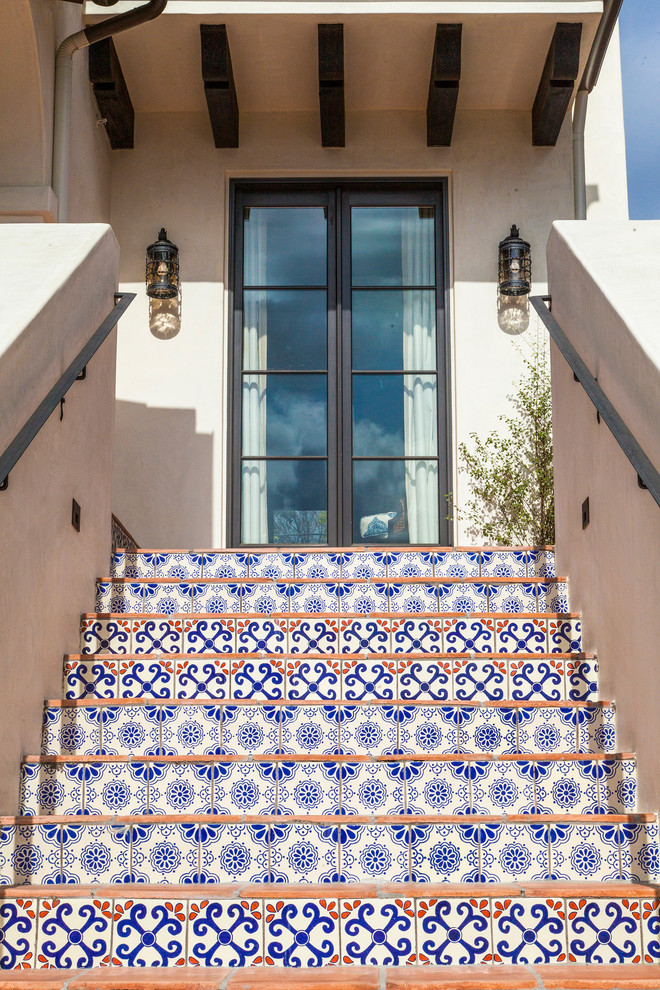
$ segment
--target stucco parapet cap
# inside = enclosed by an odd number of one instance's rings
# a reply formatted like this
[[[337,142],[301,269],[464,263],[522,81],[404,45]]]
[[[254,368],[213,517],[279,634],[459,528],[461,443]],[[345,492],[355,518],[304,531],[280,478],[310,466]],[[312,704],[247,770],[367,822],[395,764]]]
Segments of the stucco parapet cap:
[[[339,13],[343,14],[360,13],[438,13],[438,0],[400,0],[386,4],[379,0],[325,0],[239,0],[170,0],[163,16],[175,14],[204,15],[234,13]],[[489,14],[556,14],[562,16],[572,16],[602,12],[602,0],[453,0],[442,5],[442,16]],[[85,6],[86,17],[107,16],[107,8],[88,1]],[[135,6],[133,0],[121,0],[113,8],[114,14],[130,10]]]

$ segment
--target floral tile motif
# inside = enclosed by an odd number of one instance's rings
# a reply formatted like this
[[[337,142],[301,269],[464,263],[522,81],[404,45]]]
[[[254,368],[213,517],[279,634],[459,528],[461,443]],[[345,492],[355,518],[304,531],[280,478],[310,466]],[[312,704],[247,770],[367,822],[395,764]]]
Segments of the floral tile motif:
[[[144,584],[136,582],[123,581],[97,582],[95,605],[95,611],[103,613],[139,613],[143,611],[144,603]]]
[[[630,903],[604,899],[584,899],[567,900],[568,958],[570,962],[604,964],[640,962],[642,958],[642,943],[640,925]]]
[[[534,583],[524,583],[520,582],[512,583],[499,582],[487,585],[488,595],[488,608],[490,612],[509,613],[524,613],[542,611],[537,606],[537,589]]]
[[[154,814],[212,814],[213,804],[212,790],[215,767],[212,763],[155,763],[150,766],[151,774],[149,784],[149,813]]]
[[[407,653],[418,654],[443,652],[443,620],[432,616],[411,618],[391,618],[391,647],[393,653]]]
[[[330,814],[335,814],[340,807],[340,781],[336,763],[329,761],[325,763],[314,761],[286,761],[278,764],[278,790],[277,813],[281,815],[294,815],[298,816]]]
[[[224,614],[239,613],[246,588],[256,587],[235,582],[193,582],[186,585],[192,594],[192,605],[188,610],[196,614]],[[253,608],[254,611],[264,611],[264,609]]]
[[[42,751],[44,755],[91,755],[98,754],[101,748],[100,725],[100,709],[95,707],[46,707],[44,715]]]
[[[81,653],[86,655],[93,654],[125,654],[131,652],[131,620],[109,617],[86,617],[81,620]]]
[[[212,764],[208,768],[213,774],[213,814],[248,814],[252,815],[271,814],[276,813],[277,788],[281,764],[261,761],[254,763],[247,761]]]
[[[76,764],[42,764],[24,763],[21,768],[20,795],[19,814],[23,816],[43,815],[82,814],[84,807],[83,783]]]
[[[471,809],[471,775],[478,772],[479,765],[472,761],[452,761],[442,762],[410,761],[402,764],[406,777],[406,809],[408,814],[427,815],[446,815],[463,814]]]
[[[452,673],[453,662],[445,660],[410,659],[403,657],[397,661],[398,683],[398,698],[403,701],[415,700],[434,701],[446,701],[454,697]]]
[[[337,901],[321,899],[314,901],[265,901],[265,964],[272,966],[319,967],[338,964],[340,960],[338,951],[339,939],[339,906]]]
[[[451,551],[437,551],[433,553],[434,561],[434,573],[436,578],[461,577],[480,577],[480,555],[478,551]]]
[[[393,613],[438,613],[438,585],[434,583],[395,583],[389,583],[389,610]]]
[[[496,619],[496,651],[504,653],[547,653],[547,620],[527,617],[518,619],[500,618]],[[551,650],[551,652],[566,652],[561,650]]]
[[[644,955],[643,962],[654,963],[660,961],[660,900],[644,900],[639,902],[640,914],[640,926],[642,931]]]
[[[508,899],[492,901],[493,936],[493,962],[509,964],[539,964],[567,962],[566,927],[564,901],[550,898],[536,901],[530,899],[520,900]]]
[[[637,792],[635,759],[613,759],[600,761],[599,794],[599,805],[601,813],[607,813],[611,812],[629,814],[637,812]]]
[[[395,660],[389,659],[381,659],[371,656],[364,657],[345,659],[342,664],[343,682],[343,698],[348,701],[377,699],[392,700],[397,696],[397,665]]]
[[[235,967],[255,966],[263,963],[263,914],[261,900],[214,901],[208,900],[195,900],[188,903],[188,933],[187,937],[188,951],[187,964],[192,966]]]
[[[179,883],[194,882],[197,871],[199,849],[197,836],[193,827],[178,823],[168,824],[161,823],[157,825],[133,824],[132,861],[134,880],[150,883]]]
[[[528,577],[535,577],[551,579],[555,577],[555,565],[554,552],[546,550],[529,552],[528,557]]]
[[[278,580],[294,578],[294,554],[290,553],[271,552],[260,554],[250,554],[249,577],[253,578],[257,577],[274,579]]]
[[[129,610],[134,612],[141,611],[152,614],[171,615],[177,613],[192,612],[193,585],[176,581],[171,583],[154,582],[143,585],[144,595],[142,607]]]
[[[493,658],[485,659],[456,659],[453,665],[454,698],[459,701],[500,701],[508,697],[508,674],[506,661]]]
[[[113,943],[112,966],[183,966],[185,961],[186,911],[183,902],[136,901],[116,899],[114,903],[113,922]]]
[[[537,599],[538,603],[537,608],[539,612],[544,611],[555,613],[569,613],[568,587],[566,582],[548,582],[539,583],[537,587]]]
[[[575,618],[556,619],[548,619],[548,633],[549,653],[571,653],[580,652],[582,648],[581,637],[581,621]]]
[[[123,573],[114,575],[113,576],[137,579],[147,578],[151,578],[155,576],[155,556],[138,552],[131,552],[125,551],[123,554],[123,566],[118,560],[115,565],[119,570],[123,570]]]
[[[200,579],[202,575],[203,559],[204,555],[200,553],[188,553],[175,552],[171,553],[159,553],[151,555],[155,569],[154,576],[162,578],[174,578],[185,581]]]
[[[291,654],[317,653],[326,654],[324,653],[335,654],[339,652],[339,619],[328,616],[319,616],[312,618],[298,618],[292,617],[288,619],[288,649]],[[284,652],[284,650],[272,650],[268,652]]]
[[[314,553],[295,553],[295,578],[340,581],[343,554]]]
[[[472,808],[474,813],[491,815],[536,813],[535,787],[535,766],[532,762],[504,761],[470,763],[472,774]]]
[[[0,928],[3,937],[0,943],[0,970],[30,969],[35,967],[38,903],[36,898],[18,898],[4,901],[0,906]]]
[[[485,708],[464,706],[457,709],[459,750],[464,753],[490,753],[499,754],[516,752],[518,740],[517,735],[519,710],[515,708],[501,707]]]
[[[230,672],[229,661],[221,658],[203,658],[197,659],[176,660],[176,697],[180,699],[193,699],[197,698],[222,699],[229,697],[230,691]]]
[[[486,612],[488,607],[487,585],[478,583],[438,583],[439,612],[469,613],[478,612]]]
[[[568,699],[572,701],[595,701],[599,698],[598,675],[598,662],[593,658],[580,658],[574,660],[569,658],[566,662],[568,693]]]
[[[523,578],[528,576],[528,553],[524,551],[512,550],[502,551],[481,551],[480,556],[481,568],[480,577],[498,577],[503,578],[510,577]]]
[[[117,696],[118,690],[118,661],[100,657],[90,661],[82,660],[66,660],[64,669],[65,691],[64,697],[68,700],[99,698],[113,698]]]
[[[18,865],[24,872],[19,876],[14,859],[14,853],[17,842],[17,830],[15,825],[0,826],[0,882],[4,885],[18,883],[28,883],[32,864],[32,855],[28,849],[23,855]]]
[[[479,828],[460,824],[415,824],[411,831],[411,856],[413,876],[415,880],[436,883],[453,882],[451,883],[470,882],[478,872],[479,864]]]
[[[158,658],[151,658],[146,656],[142,659],[119,661],[120,697],[128,699],[151,698],[171,698],[174,693],[174,661]]]
[[[346,965],[375,965],[396,966],[416,962],[416,933],[414,901],[407,899],[398,899],[385,902],[365,899],[341,901],[342,953],[341,962]]]
[[[387,578],[387,567],[386,558],[392,555],[369,551],[365,552],[346,552],[342,556],[342,569],[341,576],[343,580],[354,580],[358,579],[369,580],[373,578]]]
[[[124,577],[127,551],[114,549],[111,555],[110,570],[110,577]],[[153,576],[153,570],[152,573],[148,576]]]
[[[132,650],[133,654],[158,653],[179,653],[184,652],[182,648],[182,637],[183,621],[175,617],[152,617],[154,618],[136,619],[132,620]]]
[[[551,871],[553,879],[568,879],[579,881],[599,882],[620,879],[620,848],[622,837],[616,824],[593,824],[579,825],[571,822],[570,824],[554,824],[548,827],[551,845]]]
[[[398,748],[403,753],[417,754],[422,753],[458,753],[458,740],[459,710],[456,706],[436,706],[398,705],[399,728],[398,733]]]
[[[160,724],[163,710],[160,706],[150,705],[106,706],[100,710],[100,731],[101,739],[100,752],[109,755],[122,754],[133,755],[156,754],[160,752],[161,740]]]
[[[338,613],[340,609],[340,585],[336,582],[319,582],[293,584],[291,588],[291,596],[290,603],[286,609],[278,609],[282,611],[290,611],[294,613]]]
[[[81,791],[84,786],[84,807],[86,815],[113,815],[146,814],[149,810],[149,782],[152,768],[151,764],[134,761],[129,764],[108,762],[95,764],[73,765],[70,769],[71,776],[80,781]]]
[[[341,748],[342,753],[374,756],[387,754],[396,752],[398,747],[398,708],[393,705],[355,705],[343,704],[341,708],[341,728],[340,732]]]
[[[301,659],[297,658],[285,661],[286,665],[287,696],[288,700],[337,700],[341,693],[341,664],[338,660],[315,658],[310,657]]]
[[[599,793],[597,761],[546,761],[536,761],[536,779],[537,813],[552,814],[599,814]]]
[[[480,834],[481,868],[484,877],[488,882],[507,883],[545,879],[548,871],[548,849],[547,828],[532,825],[506,823],[497,825],[492,824],[477,826]]]
[[[280,710],[281,726],[281,751],[285,753],[313,755],[325,755],[338,753],[339,749],[340,708],[336,705],[328,704],[319,708],[305,706],[283,705]]]
[[[366,653],[390,653],[390,630],[389,619],[383,616],[371,616],[367,617],[355,616],[350,617],[346,616],[339,619],[340,646],[338,651],[345,654]]]
[[[387,570],[389,579],[394,579],[402,577],[412,577],[425,578],[434,576],[434,554],[430,551],[409,551],[401,554],[392,554]]]
[[[564,700],[566,695],[565,680],[565,660],[546,657],[537,659],[525,657],[524,659],[512,659],[508,662],[511,699],[515,701],[559,701]]]
[[[192,827],[199,837],[200,845],[200,871],[195,882],[210,883],[247,883],[266,882],[270,876],[268,862],[268,856],[270,829],[268,825],[239,824],[233,825],[223,823],[218,825],[201,825]]]
[[[352,824],[348,822],[340,827],[341,856],[341,874],[345,882],[373,882],[390,883],[408,880],[410,848],[409,828],[406,824],[396,825],[376,825]]]
[[[67,902],[54,897],[39,901],[39,928],[36,952],[36,968],[53,968],[71,970],[94,967],[107,964],[110,952],[112,929],[112,906],[110,901],[90,898],[73,899]]]
[[[336,587],[342,613],[352,613],[364,615],[376,612],[380,613],[388,611],[390,599],[391,587],[383,582],[343,581],[335,586]]]
[[[250,699],[254,701],[268,701],[284,699],[285,691],[285,671],[284,662],[267,658],[247,657],[231,661],[232,695],[233,699]]]
[[[204,578],[227,578],[246,579],[248,575],[248,565],[247,554],[218,552],[216,553],[203,553],[202,558],[202,571],[200,576]]]
[[[197,618],[185,619],[183,626],[183,639],[182,648],[176,651],[189,654],[208,653],[214,653],[218,654],[235,652],[236,632],[240,620],[230,617],[205,616]],[[248,650],[239,650],[239,652],[252,652]]]
[[[488,899],[446,899],[430,898],[417,901],[417,932],[418,962],[424,965],[470,965],[484,962],[490,951],[490,911]]]
[[[62,825],[62,877],[58,882],[93,884],[101,883],[105,884],[128,882],[131,878],[131,826],[103,824],[72,825]]]
[[[575,710],[578,729],[578,736],[576,752],[614,752],[616,748],[616,723],[614,707],[609,705],[596,705]]]
[[[258,614],[269,615],[275,612],[288,612],[290,608],[290,592],[294,592],[289,584],[272,582],[263,583],[252,583],[244,584],[240,589],[241,611],[245,614]]]
[[[337,829],[333,826],[324,826],[303,821],[289,822],[284,816],[280,821],[270,826],[271,833],[270,857],[272,877],[274,882],[314,884],[330,882],[338,876],[338,856]]]
[[[338,770],[341,775],[341,799],[342,815],[385,815],[402,813],[405,807],[405,765],[400,761],[369,763],[355,761],[338,764]]]
[[[222,749],[224,753],[255,754],[275,753],[280,751],[280,707],[264,705],[245,706],[225,705],[223,709],[222,728]]]
[[[622,879],[627,881],[657,884],[660,880],[660,852],[658,844],[658,824],[645,823],[633,824],[620,824],[618,837],[620,843],[621,861],[621,873]]]
[[[467,618],[448,618],[443,620],[444,650],[448,653],[491,653],[495,651],[494,620],[490,618],[472,616]]]
[[[577,749],[577,723],[575,708],[521,707],[518,711],[518,752],[523,753],[575,753]]]

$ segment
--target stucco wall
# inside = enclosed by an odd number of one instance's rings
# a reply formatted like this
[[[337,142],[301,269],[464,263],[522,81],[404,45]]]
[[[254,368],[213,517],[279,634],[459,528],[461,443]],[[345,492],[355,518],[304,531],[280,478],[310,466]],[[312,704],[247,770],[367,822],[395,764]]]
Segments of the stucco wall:
[[[660,784],[656,770],[659,744],[660,669],[655,655],[660,634],[660,614],[655,599],[660,582],[660,510],[648,492],[639,488],[636,473],[603,422],[598,424],[595,410],[556,348],[552,353],[558,572],[570,574],[572,607],[583,611],[585,648],[598,652],[602,697],[617,701],[618,750],[638,752],[639,807],[660,808]],[[660,345],[658,341],[656,291],[660,252],[660,223],[633,221],[625,223],[562,223],[553,230],[548,247],[553,314],[656,468],[660,469]],[[582,531],[581,504],[588,496],[590,503],[590,524]]]
[[[111,476],[116,339],[113,332],[88,365],[86,381],[74,383],[66,397],[62,421],[57,408],[10,475],[8,489],[0,495],[0,663],[2,667],[0,773],[0,814],[17,813],[19,760],[23,753],[40,753],[43,698],[62,698],[62,659],[64,652],[78,652],[80,613],[94,602],[94,578],[107,571],[110,550]],[[0,450],[7,445],[111,309],[117,276],[118,247],[110,229],[103,225],[81,227],[21,224],[0,226],[0,266],[7,280],[0,302]],[[72,498],[81,505],[81,530],[78,534],[71,525]]]

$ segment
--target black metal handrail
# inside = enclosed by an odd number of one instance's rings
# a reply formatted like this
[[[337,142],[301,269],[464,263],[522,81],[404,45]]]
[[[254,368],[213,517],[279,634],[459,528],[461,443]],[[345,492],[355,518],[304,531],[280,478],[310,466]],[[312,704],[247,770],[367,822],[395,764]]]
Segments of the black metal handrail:
[[[530,302],[586,393],[638,475],[639,486],[646,488],[660,507],[660,474],[642,448],[585,364],[550,311],[548,304],[552,302],[550,296],[530,296]]]
[[[74,359],[0,457],[0,491],[7,490],[9,474],[25,451],[76,380],[83,380],[86,366],[110,333],[135,297],[135,293],[115,293],[115,306]]]

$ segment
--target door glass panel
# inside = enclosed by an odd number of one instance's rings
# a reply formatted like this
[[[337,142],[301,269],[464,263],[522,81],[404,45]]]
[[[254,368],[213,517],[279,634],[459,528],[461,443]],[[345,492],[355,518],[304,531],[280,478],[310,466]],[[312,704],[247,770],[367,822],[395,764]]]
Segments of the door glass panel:
[[[244,210],[244,286],[305,286],[310,285],[325,286],[327,277],[327,222],[323,206],[311,207],[249,207]]]
[[[269,375],[255,375],[245,374],[243,378],[243,456],[304,456],[325,455],[327,447],[327,384],[325,375],[289,375],[285,374]]]
[[[244,506],[241,540],[246,543],[289,543],[310,544],[327,542],[327,469],[325,460],[314,461],[286,460],[281,461],[247,460],[242,463],[243,491],[263,491],[266,498],[259,498],[253,511]]]
[[[436,319],[434,290],[355,290],[352,294],[352,357],[354,370],[434,370],[436,366]]]
[[[423,543],[438,542],[438,489],[437,460],[402,461],[364,460],[353,463],[353,543],[385,542],[403,544],[415,541],[414,532],[423,532]]]
[[[244,314],[243,351],[243,369],[248,370],[321,370],[327,368],[327,296],[326,291],[308,290],[246,290],[243,295]]]
[[[433,207],[354,207],[351,212],[352,238],[352,285],[357,286],[372,286],[435,285],[435,260],[434,247],[435,222]]]
[[[353,456],[435,456],[437,452],[437,376],[423,375],[367,375],[355,374],[353,378]]]

